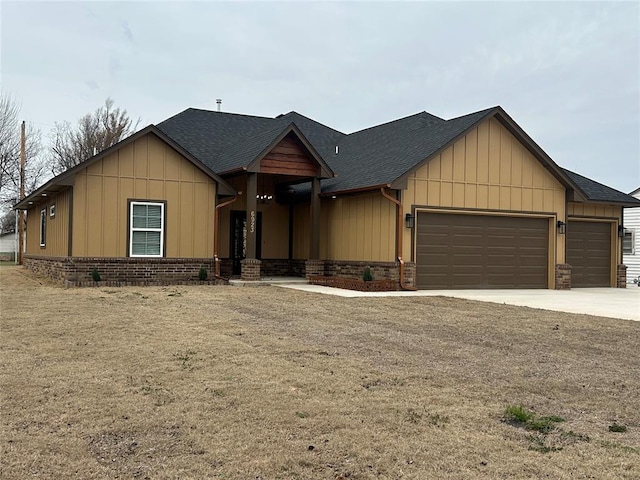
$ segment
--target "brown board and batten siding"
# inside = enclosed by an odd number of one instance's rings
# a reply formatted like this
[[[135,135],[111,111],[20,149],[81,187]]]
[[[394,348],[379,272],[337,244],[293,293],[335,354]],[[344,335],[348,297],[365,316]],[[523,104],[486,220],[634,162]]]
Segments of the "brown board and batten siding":
[[[377,192],[333,198],[323,198],[321,205],[321,219],[320,254],[321,258],[329,260],[391,262],[395,261],[395,231],[396,209],[394,204]]]
[[[69,247],[70,216],[69,215],[72,198],[72,194],[71,187],[56,194],[42,199],[42,201],[30,207],[27,212],[27,232],[26,253],[29,255],[46,256],[67,256]],[[45,226],[45,247],[40,247],[40,214],[43,209],[46,209]],[[52,217],[50,213],[53,205],[55,208],[55,215]]]
[[[133,200],[166,202],[165,218],[166,258],[209,257],[213,256],[213,218],[217,187],[216,182],[156,136],[150,133],[141,137],[79,171],[75,177],[73,201],[73,233],[72,256],[103,257],[127,257],[128,235],[128,201]]]
[[[319,171],[319,167],[317,163],[310,158],[302,144],[292,132],[281,141],[267,154],[260,161],[260,173],[313,177],[318,175]]]
[[[546,270],[548,288],[554,288],[554,264],[564,262],[565,252],[564,239],[556,235],[555,222],[566,218],[565,188],[540,162],[536,157],[495,118],[490,118],[480,124],[420,167],[407,178],[407,187],[402,193],[404,212],[439,212],[445,214],[453,209],[460,213],[481,216],[490,225],[492,215],[506,215],[517,224],[519,218],[529,217],[538,219],[547,234],[548,252],[545,258],[546,265],[539,265]],[[416,257],[417,240],[409,229],[405,229],[403,250],[412,253],[412,257],[417,263],[418,272],[420,259]],[[416,216],[417,231],[420,227],[420,216]]]

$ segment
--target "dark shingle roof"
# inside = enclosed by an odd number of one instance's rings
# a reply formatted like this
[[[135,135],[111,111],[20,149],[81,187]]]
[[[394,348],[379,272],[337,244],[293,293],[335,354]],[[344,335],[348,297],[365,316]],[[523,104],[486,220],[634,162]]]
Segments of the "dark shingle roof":
[[[338,144],[339,153],[327,161],[336,174],[337,178],[323,181],[323,192],[335,192],[391,183],[442,148],[494,110],[490,109],[446,121],[424,112],[350,134]]]
[[[322,192],[327,193],[339,192],[391,184],[451,143],[481,121],[497,112],[505,113],[499,106],[448,120],[423,112],[349,134],[340,132],[293,111],[273,118],[209,111],[190,108],[160,123],[158,128],[213,171],[220,174],[248,166],[291,125],[295,125],[328,166],[335,172],[336,177],[322,181]],[[568,170],[561,169],[567,177],[589,200],[633,205],[640,204],[639,200]],[[304,184],[296,188],[303,192],[307,189]]]
[[[629,195],[609,187],[576,173],[566,169],[562,169],[567,175],[578,187],[586,196],[589,201],[621,203],[640,206],[640,200],[637,199]]]
[[[336,147],[335,145],[344,134],[294,112],[290,112],[275,118],[261,117],[194,109],[190,108],[159,124],[158,128],[176,141],[216,172],[222,173],[246,166],[286,128],[292,123],[296,125],[324,160],[326,154]]]

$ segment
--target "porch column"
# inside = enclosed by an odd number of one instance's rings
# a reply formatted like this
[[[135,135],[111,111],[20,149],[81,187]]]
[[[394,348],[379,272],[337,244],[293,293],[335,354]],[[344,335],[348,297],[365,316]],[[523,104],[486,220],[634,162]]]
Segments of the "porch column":
[[[256,281],[260,279],[261,274],[260,270],[261,266],[261,261],[256,259],[257,219],[257,173],[248,173],[247,180],[246,218],[247,219],[246,232],[246,257],[241,262],[241,279],[247,281]]]
[[[257,201],[256,197],[257,193],[257,173],[248,173],[247,180],[246,216],[247,222],[246,247],[246,259],[256,259],[256,241],[257,219]]]
[[[319,246],[320,228],[320,179],[315,178],[312,180],[311,201],[311,213],[310,244],[309,256],[305,264],[305,276],[308,280],[313,277],[324,275],[324,261],[320,260]]]
[[[320,190],[320,178],[313,178],[312,182],[311,197],[311,218],[310,241],[309,259],[317,260],[320,259],[319,249],[320,243],[320,196],[319,198]]]

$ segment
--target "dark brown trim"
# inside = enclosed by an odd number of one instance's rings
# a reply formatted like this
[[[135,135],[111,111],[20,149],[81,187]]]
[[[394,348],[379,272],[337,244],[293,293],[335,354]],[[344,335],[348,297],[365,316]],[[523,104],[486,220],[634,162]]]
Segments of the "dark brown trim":
[[[382,188],[393,188],[387,183],[385,184],[380,184],[372,186],[360,187],[352,189],[337,191],[326,192],[320,193],[320,197],[326,197],[330,198],[334,196],[340,196],[356,194],[365,192],[369,192],[378,191]]]
[[[499,122],[515,137],[523,143],[529,152],[537,158],[548,171],[566,188],[575,191],[585,202],[588,199],[584,193],[568,176],[520,126],[499,106],[497,111],[494,115]]]
[[[410,258],[411,262],[415,262],[415,252],[416,240],[417,228],[416,230],[417,223],[417,219],[416,206],[412,204],[411,209],[411,214],[414,219],[414,227],[411,231],[411,244],[410,249],[411,247]]]
[[[310,233],[310,243],[309,260],[320,260],[320,213],[321,203],[319,194],[321,187],[319,178],[314,178],[312,181],[310,204],[310,214],[311,218]]]
[[[45,205],[44,208],[40,208],[39,217],[39,243],[40,249],[46,249],[47,239],[47,231],[46,233],[48,223],[47,219],[48,211],[48,205]],[[44,211],[44,217],[42,216]],[[44,220],[44,226],[43,223],[43,218]]]
[[[246,230],[246,259],[257,259],[257,253],[256,249],[258,224],[257,215],[258,210],[256,197],[257,193],[257,181],[258,173],[249,172],[247,176],[247,185],[246,207],[245,205],[247,227]]]
[[[605,205],[617,207],[627,207],[629,208],[640,207],[640,200],[638,203],[624,202],[618,202],[607,200],[609,201],[601,200],[588,200],[583,202],[571,200],[572,203],[581,204],[590,204]]]
[[[557,217],[557,212],[531,211],[512,210],[490,209],[475,208],[455,207],[444,207],[429,205],[412,205],[412,213],[415,214],[415,210],[419,209],[440,210],[445,210],[449,213],[454,213],[459,212],[462,214],[469,212],[477,212],[479,213],[484,212],[492,214],[509,214],[509,216],[519,216],[538,215],[548,217]]]
[[[166,258],[167,238],[167,210],[168,206],[166,200],[141,199],[135,198],[129,198],[127,201],[127,209],[126,213],[127,219],[127,227],[126,250],[126,258],[149,258],[153,259],[162,258]],[[140,256],[132,257],[130,252],[131,230],[131,202],[151,203],[164,204],[163,213],[163,246],[162,257],[154,257]]]
[[[236,168],[226,171],[220,173],[221,176],[236,176],[240,174],[244,173],[247,171],[247,167],[238,167],[240,168]]]
[[[68,222],[68,256],[72,256],[72,252],[73,224],[73,187],[69,187],[69,208],[68,213],[69,217]]]
[[[294,231],[294,204],[289,204],[289,210],[288,247],[288,259],[293,261],[293,253]]]
[[[592,220],[613,221],[619,221],[619,218],[615,217],[600,217],[589,215],[571,215],[567,217],[567,222],[571,219],[586,220]]]

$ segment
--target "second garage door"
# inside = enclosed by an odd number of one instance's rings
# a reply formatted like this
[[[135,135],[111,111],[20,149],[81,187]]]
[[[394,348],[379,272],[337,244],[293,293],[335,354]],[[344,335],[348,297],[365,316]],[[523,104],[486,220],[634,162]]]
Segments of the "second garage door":
[[[571,279],[571,287],[611,287],[611,223],[605,222],[569,221],[567,231],[567,262],[572,266]]]
[[[541,218],[453,214],[419,212],[417,216],[416,261],[418,289],[510,288],[548,288],[548,219]]]

